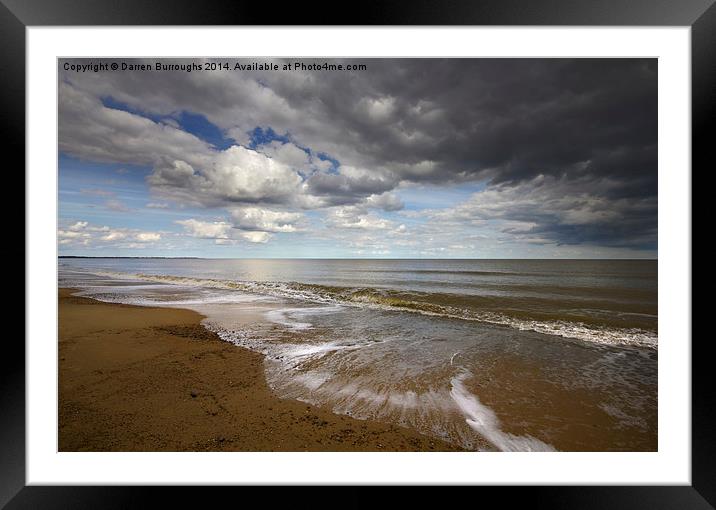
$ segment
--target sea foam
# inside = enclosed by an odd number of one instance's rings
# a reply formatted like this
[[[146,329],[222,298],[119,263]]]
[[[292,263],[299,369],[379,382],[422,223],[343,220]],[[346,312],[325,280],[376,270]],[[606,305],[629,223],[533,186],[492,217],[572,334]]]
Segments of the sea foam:
[[[530,436],[520,436],[503,432],[498,417],[490,408],[482,404],[477,397],[466,389],[463,381],[472,375],[467,371],[463,371],[452,379],[450,395],[464,415],[466,423],[480,435],[501,451],[555,451],[554,447]]]
[[[635,328],[625,328],[588,325],[578,321],[554,320],[534,320],[512,316],[499,312],[459,307],[432,302],[430,294],[395,291],[390,289],[341,287],[292,282],[239,281],[166,275],[128,274],[110,272],[97,273],[112,277],[131,277],[145,281],[177,285],[193,286],[240,291],[241,293],[296,300],[328,305],[338,305],[421,314],[427,316],[479,322],[598,344],[651,349],[658,349],[658,336],[656,332]],[[286,320],[286,312],[276,311],[271,320],[298,329],[310,328],[310,323]],[[289,309],[294,312],[299,309]]]

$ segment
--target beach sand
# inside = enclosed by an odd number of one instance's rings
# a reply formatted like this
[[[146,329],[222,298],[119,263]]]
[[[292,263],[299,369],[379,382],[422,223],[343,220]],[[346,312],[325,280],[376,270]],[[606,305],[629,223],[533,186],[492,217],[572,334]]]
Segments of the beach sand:
[[[447,443],[395,425],[354,419],[300,402],[276,397],[266,383],[261,354],[226,343],[200,325],[202,315],[188,310],[111,304],[74,296],[71,289],[59,289],[59,451],[451,451],[460,449]]]

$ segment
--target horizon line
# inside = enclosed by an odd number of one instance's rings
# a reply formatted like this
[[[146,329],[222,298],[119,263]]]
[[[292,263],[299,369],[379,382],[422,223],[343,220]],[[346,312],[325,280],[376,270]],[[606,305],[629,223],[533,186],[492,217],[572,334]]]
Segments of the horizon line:
[[[580,258],[568,257],[552,257],[548,258],[540,257],[493,258],[486,257],[480,258],[460,258],[456,257],[434,258],[423,257],[419,258],[403,257],[294,257],[212,257],[190,256],[103,256],[81,255],[58,255],[57,258],[118,259],[183,259],[206,260],[631,260],[658,261],[658,257],[621,257],[613,258],[605,257],[601,258],[589,257]]]

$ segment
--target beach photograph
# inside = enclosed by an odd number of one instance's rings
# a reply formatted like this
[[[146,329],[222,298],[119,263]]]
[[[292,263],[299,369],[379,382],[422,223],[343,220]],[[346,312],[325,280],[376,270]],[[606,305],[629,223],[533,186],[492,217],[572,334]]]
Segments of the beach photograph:
[[[209,58],[58,58],[58,185],[57,266],[58,452],[129,452],[654,452],[658,451],[658,60],[653,58]]]

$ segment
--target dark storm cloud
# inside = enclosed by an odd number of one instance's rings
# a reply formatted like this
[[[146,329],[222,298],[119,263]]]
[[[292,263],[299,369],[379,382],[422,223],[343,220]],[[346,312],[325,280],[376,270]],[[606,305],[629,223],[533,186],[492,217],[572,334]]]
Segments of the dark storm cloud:
[[[430,160],[436,164],[432,173],[406,173],[411,180],[427,179],[443,182],[448,178],[463,179],[489,175],[496,182],[514,182],[532,177],[540,173],[557,175],[574,171],[574,165],[600,159],[628,158],[630,150],[656,149],[657,87],[655,64],[648,60],[481,59],[405,60],[367,61],[368,72],[322,74],[313,83],[314,93],[306,97],[303,88],[288,80],[278,80],[270,85],[276,93],[298,109],[308,108],[321,119],[331,119],[331,131],[360,150],[360,156],[349,164],[393,169],[399,173],[407,166]],[[629,168],[630,173],[651,172],[649,165]]]
[[[275,196],[307,195],[301,207],[323,207],[356,203],[392,190],[401,183],[449,183],[487,180],[489,189],[507,191],[510,197],[500,214],[506,221],[532,221],[532,233],[558,243],[593,243],[618,246],[654,246],[656,237],[657,149],[657,72],[656,59],[367,59],[367,71],[341,72],[309,71],[304,72],[148,73],[61,74],[68,90],[61,89],[60,143],[63,151],[89,157],[97,153],[105,160],[128,161],[126,146],[141,147],[141,162],[152,161],[155,139],[170,148],[170,159],[186,162],[191,167],[161,162],[149,182],[168,196],[193,195],[195,201],[215,204],[218,196],[255,203]],[[136,122],[136,135],[130,116],[103,111],[98,98],[110,97],[149,117],[176,117],[182,112],[201,114],[239,145],[249,146],[255,128],[272,130],[313,155],[301,169],[287,159],[272,170],[282,194],[275,195],[273,184],[246,192],[234,178],[235,157],[217,170],[217,155],[195,138],[182,139],[183,132],[167,120],[152,138],[148,121]],[[72,104],[86,105],[82,119],[111,120],[123,143],[92,142],[92,129],[78,122]],[[341,163],[334,172],[321,167],[317,154],[325,154]],[[469,210],[477,217],[484,217],[490,209],[484,205]],[[576,199],[573,204],[559,202],[565,192]],[[568,213],[569,206],[583,212],[582,216]],[[304,180],[301,186],[291,168],[299,172]],[[553,208],[543,211],[545,201]],[[256,168],[264,164],[253,158]]]
[[[366,197],[374,194],[378,195],[391,190],[397,185],[398,181],[393,178],[387,178],[383,176],[366,174],[357,176],[350,176],[339,174],[334,174],[315,172],[307,181],[308,187],[311,193],[318,196],[332,197],[331,202],[335,204],[354,202],[357,197]]]

